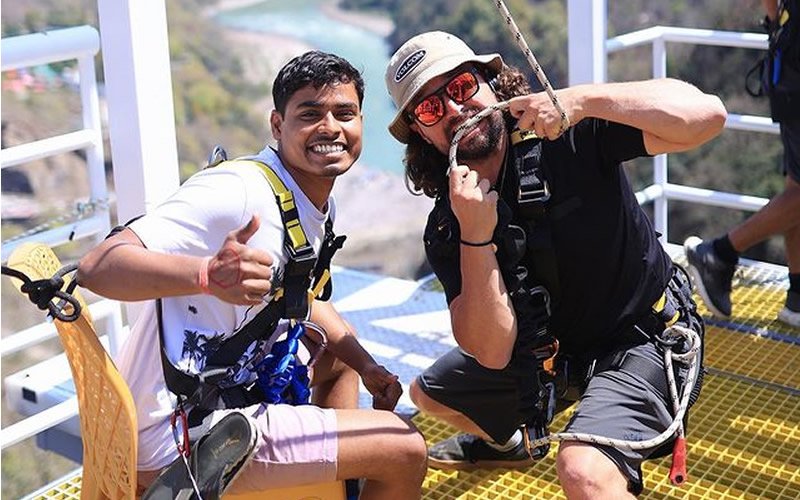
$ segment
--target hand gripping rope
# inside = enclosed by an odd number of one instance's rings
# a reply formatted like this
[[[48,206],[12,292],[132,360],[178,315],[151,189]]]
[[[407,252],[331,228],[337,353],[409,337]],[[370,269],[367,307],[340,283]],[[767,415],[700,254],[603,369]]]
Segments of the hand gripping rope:
[[[592,434],[564,432],[554,434],[538,439],[530,440],[527,432],[523,432],[526,447],[530,452],[551,442],[562,441],[579,441],[614,447],[626,450],[637,450],[654,448],[676,435],[676,440],[673,450],[673,462],[669,477],[673,484],[678,485],[684,483],[687,477],[685,463],[686,455],[683,422],[683,418],[688,408],[691,391],[697,381],[699,370],[698,354],[701,348],[701,341],[697,332],[679,325],[673,325],[664,331],[662,338],[675,340],[665,346],[664,359],[667,378],[675,416],[671,425],[656,437],[643,441],[632,441],[609,438]],[[506,6],[502,0],[494,0],[494,4],[500,12],[518,45],[528,60],[537,78],[561,117],[560,136],[571,126],[569,120],[545,74],[523,37]],[[457,127],[452,140],[448,156],[449,164],[447,175],[457,164],[457,147],[461,138],[481,120],[496,111],[503,111],[509,107],[509,102],[505,101],[489,106]],[[690,366],[683,392],[679,397],[673,370],[673,360]],[[681,339],[685,340],[689,347],[684,353],[673,352],[671,346],[676,344]]]
[[[560,113],[561,123],[558,135],[563,134],[570,126],[570,122],[547,77],[524,38],[506,6],[502,0],[494,0],[493,2],[501,14],[518,45],[523,52],[532,68],[535,75],[549,97],[555,108]],[[449,151],[449,166],[447,174],[457,163],[456,156],[458,144],[461,138],[481,120],[493,112],[506,110],[509,105],[508,100],[490,106],[480,112],[457,127]]]

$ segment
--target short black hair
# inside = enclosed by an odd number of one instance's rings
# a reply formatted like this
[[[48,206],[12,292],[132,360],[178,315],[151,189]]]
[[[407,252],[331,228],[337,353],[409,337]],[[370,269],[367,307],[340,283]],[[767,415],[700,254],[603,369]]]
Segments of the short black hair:
[[[354,84],[358,95],[359,106],[363,105],[364,87],[364,82],[360,72],[345,59],[333,54],[317,51],[309,51],[292,59],[280,70],[273,83],[272,92],[275,109],[281,114],[285,113],[286,106],[292,95],[300,89],[310,84],[316,89],[332,83]]]

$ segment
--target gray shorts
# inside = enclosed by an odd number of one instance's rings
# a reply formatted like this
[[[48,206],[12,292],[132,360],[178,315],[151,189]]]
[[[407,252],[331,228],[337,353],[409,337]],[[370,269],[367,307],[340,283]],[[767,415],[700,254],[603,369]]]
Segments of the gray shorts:
[[[529,417],[519,408],[520,388],[536,382],[531,378],[528,382],[504,370],[493,370],[485,368],[468,355],[457,348],[447,353],[418,377],[419,386],[432,399],[467,416],[496,441],[505,442]],[[673,421],[671,407],[668,397],[639,375],[626,370],[605,370],[593,376],[586,387],[572,417],[564,431],[595,434],[611,438],[640,441],[652,438],[664,431]],[[664,448],[633,451],[595,445],[614,462],[629,480],[629,490],[638,495],[643,488],[641,466],[643,460],[656,456],[662,456]],[[621,349],[610,354],[614,357],[621,351],[664,368],[663,356],[652,342]],[[562,401],[558,405],[562,411],[573,401]],[[687,374],[682,369],[678,376],[680,381]]]

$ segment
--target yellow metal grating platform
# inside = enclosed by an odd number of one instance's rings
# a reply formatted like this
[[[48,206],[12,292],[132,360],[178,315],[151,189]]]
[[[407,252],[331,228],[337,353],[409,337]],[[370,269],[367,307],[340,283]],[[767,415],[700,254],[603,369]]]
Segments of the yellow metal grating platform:
[[[81,496],[81,486],[82,480],[80,470],[79,471],[57,481],[43,489],[30,495],[26,500],[30,499],[37,500],[80,500]]]
[[[775,318],[785,299],[787,284],[784,269],[761,265],[740,266],[733,296],[734,316],[724,321],[712,318],[700,299],[695,297],[707,322],[706,347],[706,365],[709,370],[700,400],[691,412],[688,433],[688,482],[681,487],[673,487],[668,480],[670,457],[644,463],[645,486],[644,499],[778,499],[795,500],[800,498],[800,330],[778,322]],[[565,498],[557,481],[554,458],[558,445],[553,445],[548,456],[527,470],[442,471],[430,469],[425,481],[423,498],[432,500],[525,499]],[[456,429],[419,414],[413,419],[430,444],[456,434]],[[564,428],[571,409],[556,417],[551,427],[554,433]],[[681,254],[672,256],[681,264],[683,259]]]

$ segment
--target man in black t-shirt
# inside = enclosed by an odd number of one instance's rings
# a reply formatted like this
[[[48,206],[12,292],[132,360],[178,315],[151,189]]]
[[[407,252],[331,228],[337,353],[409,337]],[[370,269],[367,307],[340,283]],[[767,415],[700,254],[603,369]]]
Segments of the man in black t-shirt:
[[[412,38],[393,55],[385,76],[389,91],[399,111],[388,130],[406,145],[406,174],[414,188],[437,200],[425,230],[426,254],[445,291],[458,347],[442,357],[411,384],[410,396],[421,411],[442,419],[466,433],[439,443],[429,449],[429,465],[440,468],[526,467],[547,449],[525,450],[523,435],[542,435],[563,387],[581,399],[566,430],[636,441],[650,439],[665,430],[673,420],[659,336],[675,321],[703,334],[686,278],[675,271],[629,184],[620,163],[632,158],[690,149],[718,135],[727,114],[719,99],[675,79],[577,86],[556,91],[571,126],[562,134],[561,117],[545,93],[532,94],[522,73],[504,65],[499,54],[477,55],[455,35],[433,31]],[[568,496],[620,498],[642,490],[640,463],[663,449],[633,451],[572,441],[560,445],[557,463],[560,481]],[[494,103],[511,98],[508,113],[492,113],[459,141],[457,166],[448,171],[447,153],[457,125]],[[545,359],[558,348],[554,370]],[[677,370],[681,382],[687,370]]]

